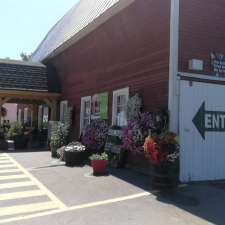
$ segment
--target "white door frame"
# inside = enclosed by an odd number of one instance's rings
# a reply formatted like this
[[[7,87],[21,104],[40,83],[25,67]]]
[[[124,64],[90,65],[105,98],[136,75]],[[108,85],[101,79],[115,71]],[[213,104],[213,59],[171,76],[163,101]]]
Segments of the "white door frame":
[[[179,48],[179,15],[180,0],[171,0],[171,4],[170,23],[170,47],[169,78],[169,88],[168,99],[169,119],[170,123],[169,124],[170,130],[178,134],[179,124],[179,81],[177,78],[178,70]]]

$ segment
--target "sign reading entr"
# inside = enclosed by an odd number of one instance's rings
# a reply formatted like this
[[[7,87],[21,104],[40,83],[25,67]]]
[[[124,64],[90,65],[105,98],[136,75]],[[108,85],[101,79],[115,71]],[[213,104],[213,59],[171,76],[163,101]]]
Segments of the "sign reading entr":
[[[193,122],[199,132],[203,138],[204,140],[205,138],[205,133],[208,132],[225,132],[225,112],[219,111],[209,111],[205,110],[205,102],[203,102],[203,103],[195,116],[193,120]]]

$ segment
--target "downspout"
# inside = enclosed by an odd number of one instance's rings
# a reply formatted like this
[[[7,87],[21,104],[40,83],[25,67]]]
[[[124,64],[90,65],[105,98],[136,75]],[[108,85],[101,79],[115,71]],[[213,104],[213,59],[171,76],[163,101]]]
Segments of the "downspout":
[[[170,52],[169,73],[169,89],[168,100],[169,118],[170,120],[169,125],[169,129],[174,132],[178,134],[179,130],[179,80],[177,75],[178,73],[178,69],[179,47],[179,10],[180,0],[171,0],[171,5],[170,26]]]

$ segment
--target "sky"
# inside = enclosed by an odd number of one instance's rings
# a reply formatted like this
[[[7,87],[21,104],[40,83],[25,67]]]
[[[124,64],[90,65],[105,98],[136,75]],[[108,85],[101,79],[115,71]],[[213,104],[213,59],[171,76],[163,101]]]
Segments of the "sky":
[[[54,24],[71,8],[79,1],[77,0],[0,0],[0,58],[20,59],[20,53],[24,52],[27,54],[34,52],[37,47]]]

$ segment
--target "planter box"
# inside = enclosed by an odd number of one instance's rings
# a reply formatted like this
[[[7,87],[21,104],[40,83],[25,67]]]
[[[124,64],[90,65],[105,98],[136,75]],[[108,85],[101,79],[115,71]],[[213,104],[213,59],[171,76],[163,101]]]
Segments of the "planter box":
[[[28,137],[24,135],[19,135],[14,137],[14,141],[15,149],[26,149],[28,144]]]
[[[92,160],[91,163],[91,165],[93,169],[93,174],[96,175],[101,175],[106,174],[107,170],[108,161],[106,160]]]
[[[84,152],[73,152],[65,151],[65,160],[66,166],[71,166],[69,167],[76,166],[82,166],[84,163]]]

